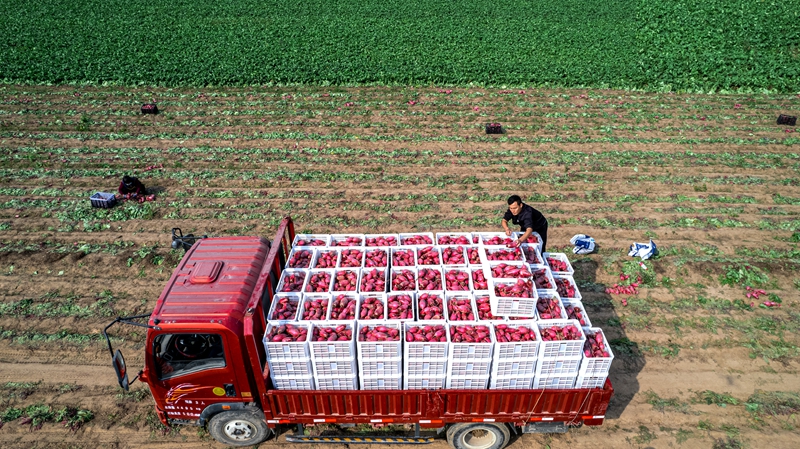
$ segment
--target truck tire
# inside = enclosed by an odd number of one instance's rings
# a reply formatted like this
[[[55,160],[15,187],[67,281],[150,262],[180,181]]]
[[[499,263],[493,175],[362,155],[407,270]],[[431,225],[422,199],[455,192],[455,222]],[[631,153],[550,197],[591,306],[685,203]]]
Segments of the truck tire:
[[[502,423],[459,423],[449,427],[446,434],[448,442],[453,449],[502,449],[509,443],[511,435],[508,426]]]
[[[220,443],[235,447],[250,446],[260,443],[266,439],[270,434],[270,430],[265,421],[263,416],[259,416],[255,413],[242,410],[233,410],[220,413],[212,417],[208,425],[208,430],[212,437]]]

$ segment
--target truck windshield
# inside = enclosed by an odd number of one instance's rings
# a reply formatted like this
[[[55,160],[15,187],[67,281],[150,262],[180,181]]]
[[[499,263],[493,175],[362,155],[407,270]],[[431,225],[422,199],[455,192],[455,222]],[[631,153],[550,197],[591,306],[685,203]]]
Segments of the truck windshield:
[[[155,365],[159,380],[167,379],[210,369],[226,367],[226,364],[221,336],[217,334],[161,334],[154,339],[153,353],[155,358]]]

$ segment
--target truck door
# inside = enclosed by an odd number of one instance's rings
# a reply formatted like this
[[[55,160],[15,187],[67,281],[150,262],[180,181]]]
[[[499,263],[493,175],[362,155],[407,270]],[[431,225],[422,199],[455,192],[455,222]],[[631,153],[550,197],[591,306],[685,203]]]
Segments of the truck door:
[[[221,402],[240,402],[236,387],[236,377],[225,333],[165,333],[155,336],[153,340],[151,365],[157,377],[149,382],[159,407],[165,412],[170,419],[187,420],[197,420],[204,409],[209,405]]]

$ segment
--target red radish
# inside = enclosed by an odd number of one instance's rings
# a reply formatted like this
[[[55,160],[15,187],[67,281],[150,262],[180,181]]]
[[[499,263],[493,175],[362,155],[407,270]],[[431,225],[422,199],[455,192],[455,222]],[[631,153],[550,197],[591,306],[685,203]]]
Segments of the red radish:
[[[459,236],[453,237],[444,235],[442,236],[438,236],[438,245],[469,245],[470,243],[469,239],[465,236]]]
[[[450,325],[450,335],[452,343],[492,343],[490,329],[483,325]]]
[[[388,260],[387,251],[379,249],[375,250],[367,251],[365,255],[365,261],[364,266],[367,268],[377,267],[379,268],[388,266]]]
[[[483,269],[479,268],[471,269],[471,272],[474,290],[488,290],[488,283],[484,275]]]
[[[296,246],[325,246],[326,242],[322,240],[318,239],[311,238],[309,239],[300,239],[297,241]]]
[[[474,235],[472,239],[472,243],[474,244],[478,244],[479,242],[479,236],[475,235]]]
[[[331,320],[352,320],[356,318],[356,298],[347,295],[341,294],[334,299],[331,306]]]
[[[337,270],[335,273],[335,279],[334,284],[333,291],[356,291],[357,287],[358,277],[357,272],[352,270]]]
[[[532,233],[527,239],[525,243],[530,244],[534,244],[539,243],[539,239],[535,236]]]
[[[384,292],[386,289],[385,272],[384,270],[372,269],[372,270],[363,272],[362,274],[360,291],[365,292]]]
[[[287,297],[281,297],[276,304],[271,315],[268,319],[271,320],[295,320],[299,303],[299,301],[293,298]]]
[[[479,250],[478,249],[473,247],[474,248],[467,248],[467,252],[469,264],[478,265],[482,264],[481,263]]]
[[[540,319],[544,320],[555,319],[561,319],[565,318],[561,314],[561,305],[559,299],[554,297],[541,296],[537,301],[537,309]]]
[[[287,267],[290,268],[309,268],[311,263],[312,251],[308,250],[299,250],[294,253],[288,262]]]
[[[520,265],[510,265],[503,263],[496,265],[491,268],[492,276],[496,278],[529,278],[531,275],[530,271],[525,267]]]
[[[383,320],[385,317],[385,310],[383,302],[379,297],[368,297],[363,299],[360,308],[359,319],[366,320]]]
[[[541,269],[533,270],[533,279],[537,289],[555,289],[555,287],[550,281],[547,275],[547,269],[543,268]]]
[[[311,275],[305,289],[306,292],[328,292],[330,289],[331,276],[330,272],[318,272]]]
[[[540,328],[540,333],[541,331],[543,341],[552,341],[575,340],[580,340],[582,337],[580,329],[572,325],[568,325],[564,326],[555,326]]]
[[[419,325],[417,326],[409,326],[406,330],[406,342],[412,343],[413,342],[447,342],[447,334],[444,325]]]
[[[335,268],[338,258],[339,252],[335,251],[320,251],[318,254],[316,263],[314,268]]]
[[[416,266],[414,251],[412,250],[395,250],[392,255],[392,266]]]
[[[568,264],[565,262],[555,258],[551,257],[547,257],[546,260],[552,271],[559,272],[568,272]]]
[[[312,337],[312,341],[348,341],[352,340],[353,335],[352,330],[349,325],[340,325],[335,327],[314,327]]]
[[[359,268],[362,264],[362,260],[363,252],[359,250],[352,249],[350,250],[343,250],[341,254],[341,260],[339,266],[342,267],[354,267]]]
[[[371,237],[366,239],[366,246],[388,246],[386,247],[393,246],[397,246],[397,239],[391,235],[386,237]]]
[[[466,264],[466,260],[464,254],[464,247],[457,246],[455,247],[447,247],[443,248],[442,252],[443,262],[444,265],[462,265]]]
[[[534,247],[523,247],[522,251],[525,258],[526,263],[531,264],[541,264],[542,262],[536,251]]]
[[[268,335],[269,342],[306,342],[308,331],[307,327],[290,324],[286,324],[274,327],[273,327]]]
[[[346,238],[332,242],[331,246],[361,246],[363,240],[359,237],[351,236],[346,237]]]
[[[468,298],[451,298],[448,302],[449,321],[475,321],[475,314],[472,307],[471,300]]]
[[[494,316],[491,312],[490,300],[489,296],[482,295],[475,297],[475,303],[477,308],[478,316],[479,320],[502,320],[502,317]]]
[[[389,341],[400,341],[400,333],[399,329],[382,325],[375,326],[365,326],[360,329],[359,341],[366,342]]]
[[[574,284],[565,278],[556,278],[555,281],[557,290],[559,294],[562,298],[572,298],[576,297],[576,290]]]
[[[413,319],[413,309],[411,296],[405,294],[388,296],[387,306],[388,304],[388,319]]]
[[[419,290],[442,290],[442,276],[441,272],[437,269],[425,268],[419,269],[418,282]]]
[[[495,236],[488,239],[484,239],[484,245],[493,246],[503,246],[507,245],[512,244],[515,240],[509,237],[502,238],[499,236]]]
[[[437,265],[441,264],[438,251],[434,247],[428,246],[429,247],[424,247],[418,250],[418,257],[417,255],[419,265]]]
[[[581,326],[586,326],[585,313],[579,306],[571,305],[566,305],[565,308],[569,319],[574,319],[580,322]]]
[[[318,298],[320,299],[304,300],[303,312],[301,320],[323,320],[327,319],[327,315],[329,299],[327,298]]]
[[[487,259],[491,261],[521,261],[521,252],[519,248],[513,249],[487,249],[486,251]]]
[[[586,333],[587,338],[584,344],[584,355],[589,358],[600,357],[611,357],[610,353],[606,350],[602,332],[597,332],[595,333]]]
[[[397,291],[408,291],[416,289],[416,277],[414,272],[410,270],[397,270],[392,273],[392,290]]]
[[[535,330],[525,325],[515,325],[497,324],[494,326],[495,332],[495,338],[498,343],[517,342],[522,342],[537,341],[537,336]]]
[[[443,300],[439,295],[426,293],[421,293],[417,301],[418,311],[418,319],[423,320],[439,320],[444,319],[444,313]]]
[[[305,279],[305,273],[301,272],[294,274],[289,274],[284,277],[284,281],[280,292],[300,292],[302,288],[302,285]]]
[[[529,280],[518,279],[514,284],[505,283],[501,282],[495,283],[495,294],[499,297],[508,297],[529,298],[533,298],[532,286],[532,282]]]
[[[424,235],[411,235],[413,236],[408,236],[401,238],[401,245],[432,245],[433,243],[432,239],[428,236]]]
[[[446,289],[454,291],[470,291],[469,276],[466,271],[455,269],[445,270]]]

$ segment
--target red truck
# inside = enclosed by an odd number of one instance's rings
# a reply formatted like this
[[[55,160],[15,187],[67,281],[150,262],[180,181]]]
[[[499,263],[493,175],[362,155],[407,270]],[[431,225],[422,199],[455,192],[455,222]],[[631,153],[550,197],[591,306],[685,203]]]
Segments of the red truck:
[[[260,237],[196,238],[196,243],[178,240],[187,250],[150,314],[118,318],[103,330],[120,385],[125,391],[136,378],[129,380],[124,359],[120,351],[113,351],[107,331],[117,322],[147,327],[145,366],[136,377],[150,387],[160,421],[166,425],[204,425],[216,440],[229,446],[252,446],[275,434],[275,427],[293,424],[299,430],[286,438],[291,442],[316,442],[371,443],[382,442],[429,443],[433,438],[420,436],[420,428],[446,430],[447,441],[456,449],[500,449],[509,443],[511,433],[561,433],[572,427],[601,425],[613,391],[610,380],[602,388],[551,390],[464,390],[330,391],[310,390],[296,391],[278,390],[273,387],[262,340],[267,324],[266,315],[295,235],[293,221],[288,217],[282,221],[272,242]],[[366,423],[376,426],[407,425],[415,430],[414,437],[313,437],[304,435],[303,426],[322,423],[334,424],[345,427]],[[135,321],[147,318],[147,324]]]

